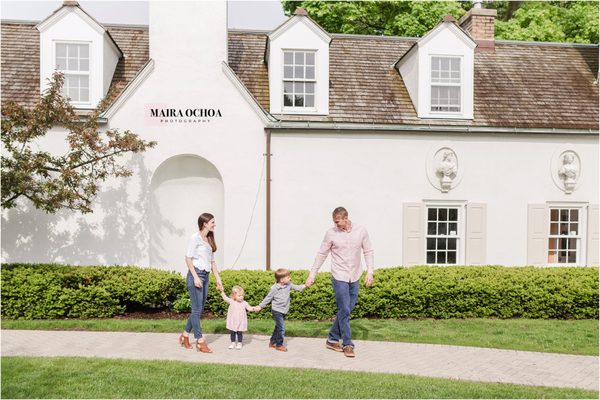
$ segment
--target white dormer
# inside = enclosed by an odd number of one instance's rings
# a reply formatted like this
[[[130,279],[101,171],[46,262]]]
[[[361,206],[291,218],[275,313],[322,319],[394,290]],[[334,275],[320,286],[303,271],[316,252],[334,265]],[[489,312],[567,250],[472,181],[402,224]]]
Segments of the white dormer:
[[[48,80],[56,69],[64,72],[65,80],[63,90],[66,96],[71,99],[71,104],[77,108],[95,108],[99,102],[107,93],[119,59],[122,55],[121,51],[105,28],[80,8],[76,1],[65,1],[62,7],[58,9],[51,15],[36,26],[40,33],[40,87],[43,92],[47,87]]]
[[[331,39],[328,33],[312,20],[308,16],[305,10],[299,8],[291,18],[268,35],[268,41],[266,55],[266,60],[268,67],[270,95],[270,113],[275,114],[305,114],[328,115],[329,93],[329,46]]]
[[[419,118],[464,119],[473,119],[474,65],[474,50],[477,45],[474,40],[457,25],[453,17],[447,15],[434,29],[415,43],[411,49],[394,65],[403,79]]]

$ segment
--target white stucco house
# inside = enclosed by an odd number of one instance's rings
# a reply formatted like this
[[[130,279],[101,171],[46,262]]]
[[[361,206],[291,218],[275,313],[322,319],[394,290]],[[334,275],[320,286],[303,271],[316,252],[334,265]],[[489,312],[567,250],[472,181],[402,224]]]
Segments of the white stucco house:
[[[36,210],[26,201],[2,214],[2,261],[7,262],[59,262],[73,264],[129,264],[184,271],[183,254],[200,212],[216,215],[217,261],[221,269],[309,268],[336,206],[345,205],[353,222],[368,227],[378,268],[405,265],[599,265],[598,46],[493,40],[495,11],[475,8],[458,21],[448,16],[422,38],[382,37],[327,33],[301,9],[272,32],[227,30],[227,2],[150,2],[150,26],[101,25],[75,1],[69,1],[41,22],[2,21],[2,102],[12,100],[31,106],[55,68],[66,73],[66,94],[81,112],[94,107],[113,86],[119,94],[102,116],[104,129],[128,129],[159,146],[125,161],[135,175],[105,184],[90,216],[63,211],[51,216]],[[56,153],[64,148],[64,132],[57,126],[39,145]]]

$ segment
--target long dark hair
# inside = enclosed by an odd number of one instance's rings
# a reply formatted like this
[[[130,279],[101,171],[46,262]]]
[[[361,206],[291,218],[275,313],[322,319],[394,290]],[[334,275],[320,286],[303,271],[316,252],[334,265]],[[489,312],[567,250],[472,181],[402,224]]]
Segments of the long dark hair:
[[[199,216],[198,220],[198,224],[199,230],[202,230],[203,226],[215,217],[213,215],[209,213],[204,213]],[[207,235],[207,240],[211,247],[213,252],[217,252],[217,247],[216,242],[214,238],[214,233],[210,230]]]

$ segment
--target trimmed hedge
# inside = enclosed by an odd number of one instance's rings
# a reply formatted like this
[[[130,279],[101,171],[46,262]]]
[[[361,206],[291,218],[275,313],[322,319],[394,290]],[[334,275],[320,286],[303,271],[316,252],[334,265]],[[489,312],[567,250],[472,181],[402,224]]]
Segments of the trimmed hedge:
[[[598,319],[598,268],[576,267],[539,268],[531,267],[468,266],[440,267],[405,267],[376,270],[374,287],[367,288],[361,283],[359,299],[352,315],[356,318],[511,318]],[[133,267],[76,267],[53,265],[7,264],[2,267],[2,316],[6,318],[24,318],[31,319],[77,317],[109,317],[130,311],[163,310],[189,311],[189,301],[183,277],[177,273]],[[335,301],[330,281],[331,273],[320,273],[314,285],[302,292],[292,291],[291,305],[288,317],[292,319],[330,319],[335,313]],[[246,291],[245,299],[252,305],[259,304],[274,282],[272,271],[228,270],[220,273],[227,293],[235,285],[241,285]],[[219,297],[212,274],[206,310],[219,317],[226,316],[227,304]],[[292,281],[299,284],[305,281],[309,271],[291,271]],[[249,313],[249,318],[271,318],[269,307],[259,313]]]

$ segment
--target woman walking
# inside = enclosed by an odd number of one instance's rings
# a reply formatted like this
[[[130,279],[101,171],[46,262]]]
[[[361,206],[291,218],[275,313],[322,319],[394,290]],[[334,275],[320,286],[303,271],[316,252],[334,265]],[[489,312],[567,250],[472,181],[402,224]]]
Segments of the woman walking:
[[[206,213],[202,213],[198,219],[198,225],[199,231],[193,234],[189,241],[185,258],[188,269],[186,280],[187,289],[190,297],[192,310],[184,330],[179,339],[180,345],[188,349],[192,348],[189,338],[189,333],[193,330],[196,341],[196,350],[200,352],[209,353],[213,352],[208,346],[203,338],[200,321],[208,294],[209,276],[211,269],[215,277],[217,288],[221,292],[223,289],[217,266],[214,260],[214,253],[217,249],[216,243],[214,237],[215,220],[213,215]]]

